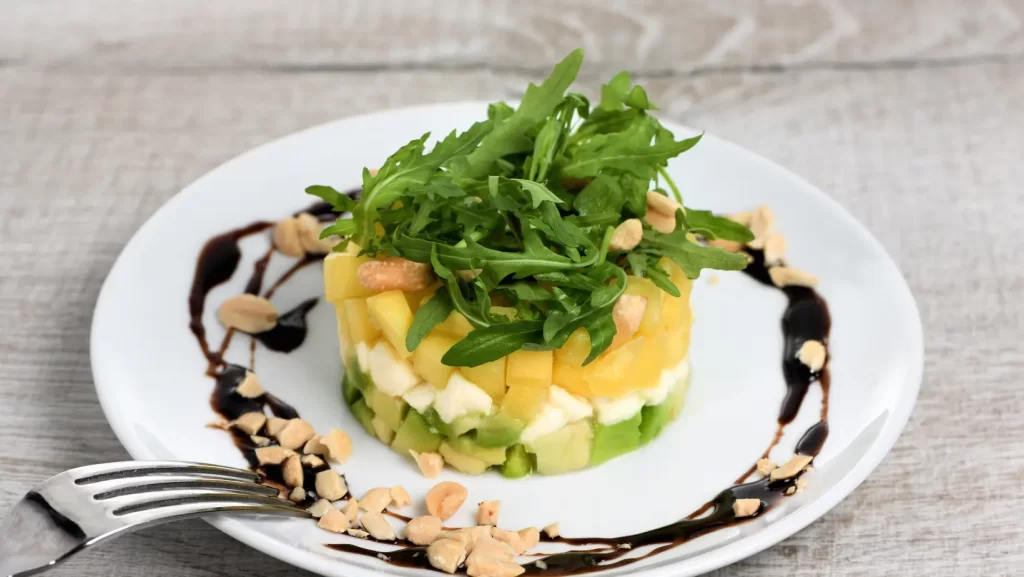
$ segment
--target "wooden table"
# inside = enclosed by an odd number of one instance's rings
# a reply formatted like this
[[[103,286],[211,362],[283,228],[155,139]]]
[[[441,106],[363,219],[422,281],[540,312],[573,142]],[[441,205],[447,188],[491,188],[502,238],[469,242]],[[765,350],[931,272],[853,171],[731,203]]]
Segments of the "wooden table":
[[[1024,320],[1024,2],[1005,0],[855,0],[725,1],[571,2],[559,0],[441,1],[155,0],[133,3],[110,0],[9,0],[0,9],[0,369],[0,510],[4,510],[38,480],[73,466],[127,458],[101,414],[92,383],[88,352],[91,313],[102,280],[127,239],[161,204],[196,177],[254,145],[317,123],[360,112],[411,104],[472,98],[511,98],[572,48],[583,45],[588,55],[581,82],[591,92],[613,72],[628,67],[643,81],[664,114],[737,142],[802,174],[842,203],[879,238],[901,267],[918,300],[925,325],[927,365],[919,402],[903,438],[874,474],[845,501],[802,533],[716,576],[1019,575],[1024,571],[1024,355],[1021,348]],[[240,544],[199,521],[144,532],[83,556],[52,573],[70,576],[282,576],[302,573]]]

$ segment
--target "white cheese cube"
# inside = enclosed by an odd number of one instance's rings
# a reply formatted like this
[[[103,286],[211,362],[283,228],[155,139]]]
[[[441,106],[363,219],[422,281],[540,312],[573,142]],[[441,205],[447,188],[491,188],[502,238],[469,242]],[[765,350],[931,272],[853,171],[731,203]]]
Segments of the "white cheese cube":
[[[392,346],[383,339],[369,352],[368,361],[370,369],[370,374],[377,388],[386,394],[393,397],[400,396],[421,382],[411,366],[404,360],[400,358]]]
[[[467,379],[460,373],[455,371],[449,379],[444,390],[437,394],[434,405],[435,409],[442,420],[447,423],[453,422],[456,418],[473,413],[490,413],[493,402],[488,393]]]
[[[597,413],[598,421],[603,424],[609,425],[630,419],[632,417],[644,407],[645,399],[639,394],[635,392],[618,399],[609,398],[596,398],[592,400]]]
[[[403,395],[403,399],[408,403],[410,407],[421,413],[425,412],[433,404],[438,393],[437,389],[429,384],[425,383],[417,386],[411,389]]]
[[[562,428],[569,422],[566,413],[560,408],[548,402],[539,413],[527,426],[522,432],[520,436],[520,441],[527,444],[531,443],[540,437],[554,432]]]
[[[594,410],[592,405],[585,399],[578,397],[555,385],[550,387],[550,401],[564,412],[570,424],[571,423],[592,416]]]

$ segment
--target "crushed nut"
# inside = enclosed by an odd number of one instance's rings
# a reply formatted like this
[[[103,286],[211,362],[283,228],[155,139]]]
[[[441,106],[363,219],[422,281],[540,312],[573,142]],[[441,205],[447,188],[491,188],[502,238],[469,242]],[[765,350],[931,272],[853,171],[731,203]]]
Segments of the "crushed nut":
[[[444,466],[444,460],[441,454],[435,453],[418,453],[413,450],[409,451],[416,463],[421,473],[428,478],[436,478],[440,473]]]
[[[626,251],[631,250],[637,246],[642,239],[643,230],[641,221],[635,218],[631,218],[624,221],[615,228],[611,237],[610,242],[609,249],[613,251]]]
[[[291,257],[300,258],[305,255],[305,251],[302,247],[300,240],[299,232],[298,219],[293,217],[280,220],[276,225],[273,234],[273,243],[275,248],[284,255]]]
[[[358,529],[354,528],[350,528],[345,532],[350,535],[357,538],[364,539],[368,537],[369,533],[365,531]]]
[[[753,215],[753,211],[745,211],[741,212],[730,213],[726,215],[726,218],[743,225],[749,227]]]
[[[328,433],[320,439],[320,443],[326,448],[326,455],[329,460],[340,463],[345,463],[351,455],[352,451],[352,444],[350,439],[346,433],[339,429],[331,429]]]
[[[450,574],[453,574],[466,559],[466,549],[463,544],[457,541],[446,539],[441,539],[435,541],[429,545],[427,552],[428,562],[435,568]]]
[[[539,531],[534,527],[527,527],[529,528],[522,529],[518,532],[521,538],[524,547],[524,551],[528,551],[534,547],[539,543],[540,539]]]
[[[324,466],[327,464],[321,458],[316,455],[305,455],[301,457],[301,463],[306,466],[313,468],[319,468]]]
[[[825,346],[820,341],[814,340],[807,340],[801,346],[797,353],[797,357],[801,363],[808,367],[812,373],[816,373],[822,370],[825,364],[827,356],[827,352]]]
[[[242,415],[231,424],[249,435],[254,435],[259,432],[267,421],[267,416],[260,412],[254,411]]]
[[[792,267],[782,266],[776,266],[769,269],[769,275],[772,281],[776,286],[781,288],[789,286],[800,286],[812,288],[818,285],[818,278],[814,275]]]
[[[801,492],[807,487],[808,482],[805,478],[801,477],[796,480],[795,484],[795,488],[797,493]]]
[[[321,518],[330,511],[336,508],[326,499],[321,498],[306,510],[315,518]]]
[[[365,511],[379,513],[383,511],[387,506],[391,504],[392,498],[390,488],[375,488],[368,491],[358,502],[360,507]]]
[[[786,250],[786,240],[782,233],[777,232],[773,232],[768,234],[764,242],[764,260],[766,265],[771,266],[775,266],[782,265]]]
[[[342,512],[332,508],[322,515],[318,522],[318,526],[323,529],[336,533],[342,533],[350,528],[350,524],[349,520]]]
[[[351,498],[347,503],[343,510],[343,511],[353,524],[356,522],[358,518],[359,505],[357,499]]]
[[[515,551],[506,543],[496,540],[488,533],[476,540],[472,547],[470,557],[475,556],[483,556],[496,558],[510,561],[514,559],[516,555]]]
[[[776,467],[775,463],[771,459],[767,458],[763,458],[758,460],[756,464],[756,469],[757,473],[763,477],[768,477],[771,473]]]
[[[305,455],[325,455],[327,450],[326,446],[321,443],[321,436],[314,434],[314,436],[307,441],[303,447],[302,452]]]
[[[612,343],[611,348],[615,348],[629,341],[639,328],[647,306],[647,298],[642,296],[629,294],[622,294],[614,305],[612,315],[616,330]]]
[[[289,494],[288,499],[296,503],[300,503],[305,500],[306,494],[305,489],[300,486],[296,486]]]
[[[383,541],[392,541],[396,539],[396,534],[391,526],[381,513],[372,511],[363,514],[360,520],[362,526],[373,538]]]
[[[270,417],[267,421],[265,426],[266,434],[272,437],[277,437],[280,433],[288,424],[289,420],[277,417]]]
[[[795,486],[789,486],[784,493],[785,495],[790,496],[796,493],[797,490]]]
[[[264,389],[253,371],[246,371],[246,374],[242,382],[236,387],[235,392],[239,395],[245,398],[257,398],[264,394]]]
[[[399,257],[390,257],[382,260],[375,260],[362,263],[358,268],[357,275],[358,281],[365,289],[377,292],[382,292],[392,290],[400,290],[404,292],[415,292],[427,288],[433,280],[432,266],[428,263],[418,263]]]
[[[444,521],[452,517],[462,505],[468,495],[468,491],[465,487],[458,483],[449,481],[440,483],[431,488],[427,493],[425,498],[427,511],[433,515],[438,517]]]
[[[330,501],[334,501],[342,499],[347,492],[347,486],[343,478],[331,468],[318,473],[315,478],[315,487],[318,495]]]
[[[734,515],[739,518],[752,516],[760,510],[761,504],[761,500],[754,498],[747,499],[736,499],[733,506]]]
[[[560,525],[556,522],[544,527],[542,531],[550,538],[554,539],[560,536]]]
[[[283,468],[283,479],[286,485],[292,487],[303,487],[303,471],[301,459],[298,455],[292,455],[285,460]]]
[[[678,209],[682,208],[680,204],[675,200],[667,196],[656,191],[647,191],[647,203],[648,211],[653,211],[657,213],[674,217]]]
[[[308,213],[303,213],[296,216],[298,237],[302,248],[305,252],[313,254],[326,254],[330,253],[335,243],[329,239],[320,239],[320,235],[322,228],[320,223],[316,216]]]
[[[295,451],[278,446],[270,446],[266,447],[261,447],[254,449],[259,465],[278,465],[282,463],[289,457],[295,455]]]
[[[251,294],[243,294],[231,297],[222,304],[218,312],[218,319],[226,326],[250,334],[256,334],[268,331],[277,325],[278,313],[275,307],[267,299]]]
[[[801,455],[794,455],[789,461],[780,467],[774,470],[770,474],[770,478],[772,482],[779,479],[787,479],[791,478],[799,473],[813,460],[813,456]]]
[[[415,545],[428,545],[433,542],[440,536],[442,528],[442,522],[438,517],[430,515],[425,515],[413,519],[408,522],[404,530],[404,537]]]
[[[651,225],[656,230],[662,233],[667,234],[674,231],[676,223],[674,215],[666,215],[653,211],[648,207],[647,213],[644,217],[644,221]]]
[[[281,446],[294,450],[298,449],[304,445],[315,433],[313,426],[305,420],[296,418],[289,420],[283,429],[275,436]]]
[[[761,249],[765,248],[765,242],[768,235],[774,229],[775,218],[774,214],[770,207],[763,205],[757,208],[752,214],[748,226],[755,238],[747,244],[753,249]]]
[[[492,500],[490,501],[484,501],[479,503],[476,519],[477,525],[487,525],[496,526],[498,523],[498,519],[500,507],[500,500]]]
[[[412,504],[412,499],[408,492],[401,486],[395,486],[390,489],[392,504],[393,506],[399,508],[405,507]]]
[[[471,555],[466,564],[466,569],[468,577],[516,577],[525,572],[525,568],[513,562],[482,555]]]
[[[250,438],[251,442],[258,447],[263,447],[268,446],[272,441],[268,438],[263,436],[257,435],[251,435]]]
[[[486,536],[490,536],[492,528],[488,526],[477,526],[475,527],[458,529],[453,531],[448,531],[441,534],[440,538],[445,539],[450,539],[458,541],[463,544],[468,552],[472,551],[477,541]]]
[[[493,537],[499,541],[506,543],[515,551],[516,555],[521,555],[526,549],[526,545],[522,537],[518,532],[501,529],[494,527],[491,531]]]
[[[744,247],[743,243],[721,239],[712,239],[706,241],[707,245],[714,248],[718,248],[731,253],[739,253]]]

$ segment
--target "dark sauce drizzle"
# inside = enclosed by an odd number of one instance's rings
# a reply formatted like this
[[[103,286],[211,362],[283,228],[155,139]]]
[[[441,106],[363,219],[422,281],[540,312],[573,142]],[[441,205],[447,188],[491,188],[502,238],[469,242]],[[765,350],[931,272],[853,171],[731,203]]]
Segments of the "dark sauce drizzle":
[[[713,531],[755,519],[780,501],[802,475],[773,481],[767,478],[743,484],[757,468],[755,464],[732,485],[684,519],[663,527],[623,537],[544,538],[545,541],[593,548],[552,554],[524,565],[527,575],[555,576],[588,573],[630,565]],[[217,379],[210,404],[224,419],[233,420],[247,412],[268,410],[280,418],[298,418],[298,411],[269,392],[251,400],[234,393],[250,369],[223,361],[223,355],[234,332],[229,330],[217,350],[210,349],[201,320],[207,292],[232,277],[241,256],[238,243],[242,238],[269,229],[274,223],[261,221],[211,238],[201,251],[189,300],[190,326],[208,363],[207,374]],[[781,439],[786,426],[795,418],[812,383],[819,382],[823,394],[820,421],[807,430],[796,445],[794,453],[816,457],[828,436],[828,397],[830,380],[827,367],[815,374],[797,360],[797,352],[806,340],[818,340],[827,346],[831,323],[827,304],[815,290],[803,287],[783,287],[788,302],[781,324],[784,340],[782,367],[787,389],[778,418],[778,429],[763,457],[767,457]],[[256,339],[272,351],[289,352],[302,344],[307,334],[306,316],[318,301],[313,297],[280,316],[277,328],[251,337],[250,370],[254,359]],[[333,550],[377,558],[394,565],[431,569],[425,548],[396,542],[400,549],[383,552],[348,543],[326,544]],[[257,447],[250,436],[236,429],[229,429],[232,439],[252,468],[261,472],[271,483],[284,487],[281,466],[259,466],[255,451]],[[761,283],[774,289],[762,251],[747,249],[753,260],[744,272]],[[256,262],[245,292],[259,295],[272,250]],[[763,505],[752,517],[737,518],[732,509],[736,499],[758,498]],[[296,263],[264,293],[267,298],[301,268],[323,258],[310,255]],[[329,467],[325,465],[315,468],[303,466],[307,504],[316,500],[313,482],[316,473]],[[319,203],[304,211],[327,219],[335,217],[326,203]],[[655,547],[641,556],[625,557],[640,547]]]

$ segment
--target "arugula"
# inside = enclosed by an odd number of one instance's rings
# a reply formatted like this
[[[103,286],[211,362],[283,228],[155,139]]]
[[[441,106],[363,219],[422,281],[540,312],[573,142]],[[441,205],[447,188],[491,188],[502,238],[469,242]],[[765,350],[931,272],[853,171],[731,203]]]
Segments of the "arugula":
[[[592,344],[587,364],[608,349],[616,333],[612,310],[626,288],[628,276],[646,277],[672,297],[682,294],[663,265],[667,258],[693,279],[705,268],[739,270],[746,266],[746,257],[702,245],[698,238],[748,242],[753,235],[743,226],[709,212],[688,208],[677,212],[675,231],[665,234],[645,225],[641,243],[630,251],[609,251],[613,229],[626,219],[645,217],[647,192],[664,183],[680,203],[682,194],[667,172],[668,161],[698,144],[702,135],[678,139],[649,113],[657,109],[644,89],[623,71],[602,87],[596,107],[580,94],[567,92],[582,65],[583,53],[577,49],[555,66],[550,76],[538,85],[529,85],[518,107],[499,102],[488,106],[487,117],[461,133],[453,131],[430,147],[428,133],[410,141],[385,160],[375,175],[364,169],[362,196],[357,202],[326,185],[310,186],[306,192],[329,203],[336,212],[347,214],[323,231],[323,237],[339,236],[358,244],[363,254],[397,256],[431,265],[441,286],[416,312],[405,343],[411,351],[455,310],[476,328],[446,352],[441,361],[452,366],[478,366],[521,349],[546,350],[561,348],[575,330],[587,330]]]

